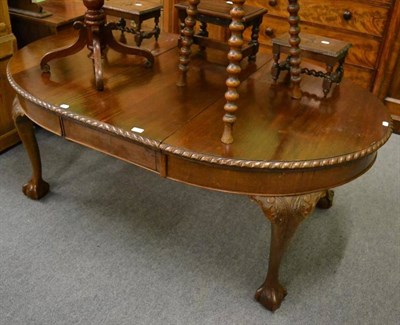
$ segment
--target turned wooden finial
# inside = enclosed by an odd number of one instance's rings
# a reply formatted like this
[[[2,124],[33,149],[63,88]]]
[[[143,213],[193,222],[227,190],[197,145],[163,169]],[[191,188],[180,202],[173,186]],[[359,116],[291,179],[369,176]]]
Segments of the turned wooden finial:
[[[85,15],[84,19],[85,23],[88,27],[93,26],[101,26],[105,24],[106,22],[106,18],[105,14],[103,10],[104,0],[83,0],[83,2],[87,9],[88,9]]]
[[[83,0],[84,5],[90,10],[99,10],[103,7],[104,3],[104,0]]]
[[[290,69],[292,88],[292,95],[291,95],[293,99],[301,99],[302,93],[300,88],[301,76],[301,69],[300,65],[301,61],[300,54],[301,51],[299,45],[301,40],[299,36],[300,30],[299,23],[300,17],[299,19],[298,13],[300,8],[298,4],[298,0],[289,0],[288,12],[290,13],[289,20],[290,27],[289,32],[290,36],[289,43],[291,47],[290,50]]]

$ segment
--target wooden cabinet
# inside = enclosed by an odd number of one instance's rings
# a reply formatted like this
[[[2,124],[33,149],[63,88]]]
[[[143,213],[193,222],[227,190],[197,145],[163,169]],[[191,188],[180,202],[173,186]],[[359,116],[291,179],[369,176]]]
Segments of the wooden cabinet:
[[[373,93],[383,100],[389,109],[394,123],[394,131],[400,134],[400,34],[400,0],[395,0],[393,9],[390,21],[388,25],[383,48],[380,57],[380,63],[378,67],[373,89]]]
[[[394,72],[392,75],[390,86],[387,93],[384,98],[384,102],[389,109],[390,114],[391,113],[394,124],[394,131],[400,135],[400,56],[397,56],[397,61]]]
[[[6,75],[6,68],[9,58],[12,56],[16,49],[16,40],[11,31],[10,18],[9,20],[7,1],[1,1],[0,4],[0,152],[19,142],[19,138],[14,125],[11,115],[11,108],[15,93],[9,85]]]

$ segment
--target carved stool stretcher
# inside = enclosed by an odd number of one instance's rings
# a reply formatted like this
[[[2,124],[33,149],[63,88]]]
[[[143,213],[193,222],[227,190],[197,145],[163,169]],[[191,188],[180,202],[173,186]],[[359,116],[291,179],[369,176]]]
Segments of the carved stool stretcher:
[[[310,34],[302,33],[300,46],[302,57],[308,58],[322,62],[326,64],[326,72],[319,71],[302,68],[301,73],[318,77],[323,78],[323,90],[325,97],[329,92],[333,83],[340,83],[343,77],[344,71],[344,65],[347,54],[352,45],[346,42],[330,38]],[[283,34],[272,40],[274,61],[271,71],[272,76],[275,82],[279,77],[281,70],[290,70],[290,54],[285,62],[279,62],[281,52],[282,53],[289,54],[290,49],[289,38],[289,34]],[[337,68],[333,71],[336,64]]]
[[[117,17],[121,19],[115,24],[115,29],[120,30],[121,31],[120,42],[126,43],[125,32],[131,33],[135,35],[135,43],[139,48],[144,38],[148,39],[154,36],[155,40],[157,41],[160,34],[159,22],[161,13],[162,5],[156,1],[134,1],[112,0],[106,0],[103,9],[106,15]],[[146,20],[150,19],[154,17],[154,28],[150,31],[142,31],[142,23]],[[126,20],[134,21],[134,27],[132,28],[126,27]]]

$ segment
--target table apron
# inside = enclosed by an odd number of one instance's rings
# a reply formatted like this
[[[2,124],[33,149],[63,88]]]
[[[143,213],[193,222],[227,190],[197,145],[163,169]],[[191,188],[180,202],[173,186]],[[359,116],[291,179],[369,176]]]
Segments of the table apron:
[[[265,169],[233,167],[219,165],[199,162],[173,155],[167,157],[166,177],[181,182],[209,189],[233,193],[251,195],[267,195],[273,196],[294,195],[319,191],[333,188],[346,183],[358,177],[367,171],[374,164],[376,157],[376,151],[356,160],[331,166],[313,168],[293,169]]]
[[[236,167],[214,163],[207,163],[196,160],[162,152],[158,147],[149,147],[124,137],[57,114],[20,97],[21,107],[31,120],[46,129],[69,140],[128,162],[157,173],[164,177],[187,184],[218,191],[250,195],[268,195],[273,196],[294,195],[319,191],[333,188],[346,183],[358,177],[367,171],[374,164],[376,157],[376,151],[354,160],[329,166],[308,168],[288,169],[273,168],[267,169],[243,167]]]

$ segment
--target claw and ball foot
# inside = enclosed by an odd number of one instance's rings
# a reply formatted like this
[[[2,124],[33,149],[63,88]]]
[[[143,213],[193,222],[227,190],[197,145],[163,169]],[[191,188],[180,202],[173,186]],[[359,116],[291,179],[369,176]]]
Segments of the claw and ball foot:
[[[323,209],[327,209],[331,208],[333,204],[334,192],[333,190],[328,190],[324,193],[326,194],[318,201],[317,206],[318,208]]]
[[[271,311],[274,311],[280,307],[281,303],[286,295],[286,291],[279,281],[279,269],[283,255],[290,241],[299,225],[307,216],[311,214],[320,199],[325,196],[325,192],[318,192],[303,195],[282,197],[271,197],[255,196],[251,198],[258,203],[266,216],[272,222],[270,252],[268,267],[268,272],[265,280],[261,287],[256,291],[255,298],[265,307]]]
[[[24,185],[22,189],[23,193],[28,197],[34,200],[38,200],[45,196],[48,193],[49,189],[49,184],[43,180],[41,179],[35,180],[37,179],[32,178],[29,182]]]
[[[287,293],[286,289],[278,283],[275,287],[273,283],[269,283],[268,284],[266,280],[257,290],[254,298],[270,311],[274,311],[279,308],[283,300]]]
[[[34,131],[33,124],[25,114],[20,105],[19,101],[15,98],[13,105],[13,119],[22,142],[28,154],[32,167],[32,172],[33,172],[31,180],[23,186],[23,193],[28,197],[32,199],[37,200],[41,198],[47,194],[49,190],[49,184],[42,179],[42,174],[40,154]]]

